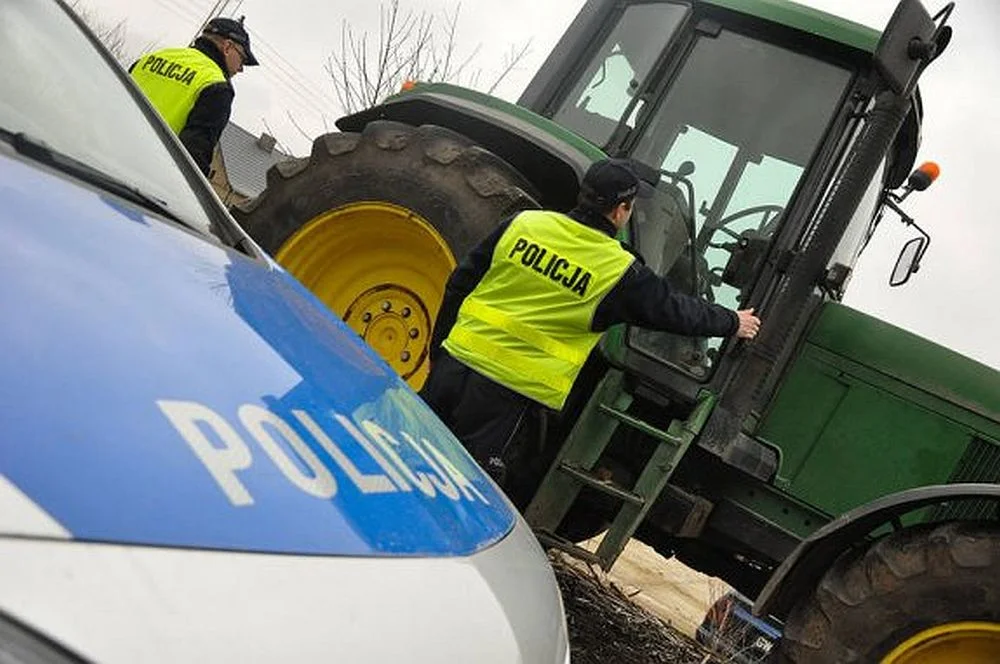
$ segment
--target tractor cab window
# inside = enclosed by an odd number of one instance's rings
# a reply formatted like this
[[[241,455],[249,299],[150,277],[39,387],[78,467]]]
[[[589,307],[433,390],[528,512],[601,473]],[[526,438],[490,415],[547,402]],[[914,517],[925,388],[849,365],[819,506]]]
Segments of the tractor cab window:
[[[653,269],[668,277],[676,287],[734,309],[742,306],[752,287],[753,278],[794,193],[845,94],[853,74],[847,69],[724,29],[717,35],[700,35],[633,150],[634,158],[661,170],[661,179],[653,199],[641,200],[632,227],[633,241]],[[707,377],[721,340],[693,340],[634,328],[628,338],[632,347],[702,378]]]
[[[689,11],[685,5],[660,3],[629,6],[585,67],[582,74],[563,103],[552,116],[555,122],[572,130],[596,145],[603,146],[609,141],[632,100],[653,68],[664,47],[670,40]],[[641,101],[630,115],[633,119],[641,109]]]

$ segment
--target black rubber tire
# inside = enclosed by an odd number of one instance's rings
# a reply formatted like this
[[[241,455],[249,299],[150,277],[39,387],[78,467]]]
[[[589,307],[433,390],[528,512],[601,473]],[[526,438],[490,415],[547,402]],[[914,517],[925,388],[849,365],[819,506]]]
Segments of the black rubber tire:
[[[367,125],[361,133],[332,133],[315,138],[310,157],[277,164],[267,171],[267,188],[257,199],[235,206],[232,213],[245,230],[269,253],[274,254],[304,223],[329,210],[357,201],[388,201],[417,213],[437,229],[458,261],[504,217],[524,209],[538,206],[527,192],[531,185],[505,161],[453,131],[430,125],[417,127],[392,121],[376,121]]]
[[[982,621],[1000,624],[1000,525],[976,522],[953,522],[948,524],[914,527],[885,537],[861,552],[843,555],[824,576],[812,595],[799,603],[788,617],[776,658],[778,662],[820,664],[847,662],[878,662],[895,647],[910,637],[929,627],[959,621]]]

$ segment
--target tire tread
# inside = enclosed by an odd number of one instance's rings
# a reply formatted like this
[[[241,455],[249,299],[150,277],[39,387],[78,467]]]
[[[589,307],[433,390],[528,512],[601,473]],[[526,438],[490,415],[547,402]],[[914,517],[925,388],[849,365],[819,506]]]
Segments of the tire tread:
[[[846,553],[828,570],[812,594],[798,603],[787,620],[777,659],[780,663],[815,664],[876,661],[897,643],[930,626],[956,620],[982,620],[1000,622],[1000,529],[996,524],[973,522],[952,522],[917,526],[886,536],[864,550]]]

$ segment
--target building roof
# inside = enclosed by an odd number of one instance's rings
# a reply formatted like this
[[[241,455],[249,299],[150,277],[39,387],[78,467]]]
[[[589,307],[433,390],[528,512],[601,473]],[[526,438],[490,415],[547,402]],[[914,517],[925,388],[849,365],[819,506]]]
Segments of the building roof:
[[[219,146],[223,162],[230,185],[236,193],[249,197],[256,197],[266,188],[266,172],[273,164],[293,158],[274,147],[274,139],[266,133],[258,137],[230,121],[224,128],[220,137]]]

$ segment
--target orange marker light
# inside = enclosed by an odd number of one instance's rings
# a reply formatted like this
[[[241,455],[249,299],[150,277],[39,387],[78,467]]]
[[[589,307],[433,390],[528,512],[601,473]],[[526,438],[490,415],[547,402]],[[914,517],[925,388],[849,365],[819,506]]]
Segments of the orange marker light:
[[[929,176],[932,182],[937,179],[940,174],[940,166],[935,162],[929,161],[924,163],[917,169],[922,172],[923,172]]]
[[[908,179],[907,186],[911,189],[917,191],[924,191],[937,179],[940,174],[940,168],[937,163],[930,161],[923,163],[920,167],[911,173]]]
[[[401,87],[401,91],[410,91],[414,89],[416,85],[416,81],[411,80],[407,80],[402,83]]]

